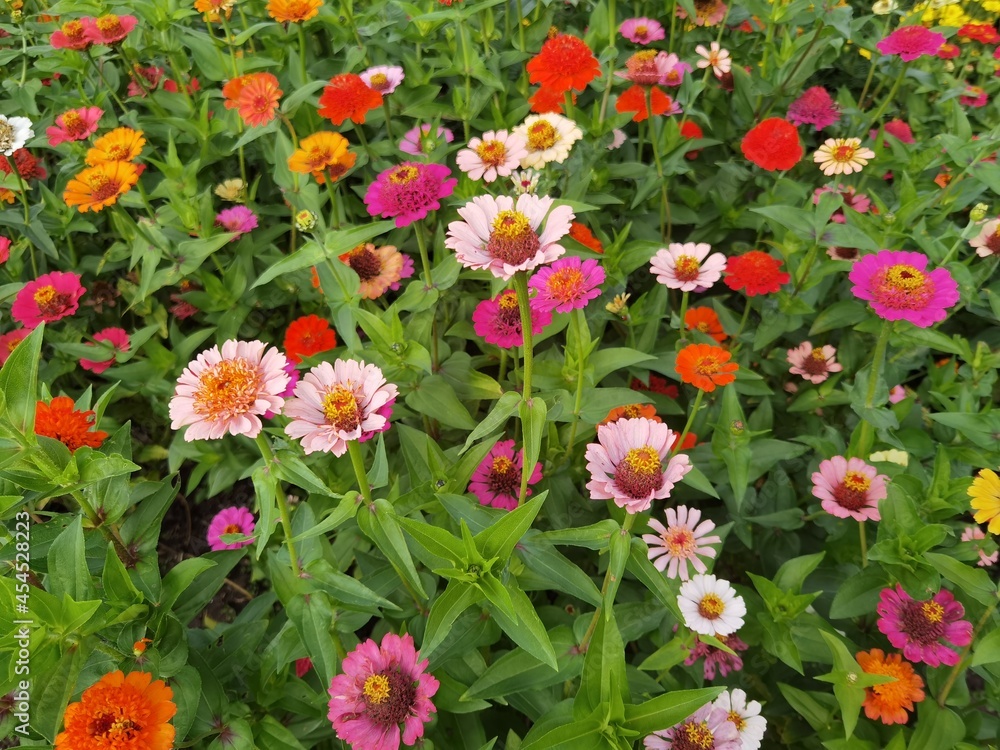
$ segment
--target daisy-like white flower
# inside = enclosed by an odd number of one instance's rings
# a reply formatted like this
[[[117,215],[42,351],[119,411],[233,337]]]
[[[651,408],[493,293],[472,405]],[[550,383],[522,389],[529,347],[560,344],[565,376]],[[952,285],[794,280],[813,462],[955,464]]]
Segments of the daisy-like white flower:
[[[734,723],[737,729],[743,750],[758,750],[766,730],[767,722],[761,714],[761,704],[757,701],[747,701],[747,696],[744,690],[736,688],[731,691],[725,691],[716,700],[713,705],[726,711],[728,720]]]
[[[513,132],[526,140],[528,154],[521,159],[521,168],[540,168],[549,162],[562,163],[567,158],[574,143],[582,137],[582,131],[572,120],[556,113],[529,115],[522,124],[514,128]]]
[[[337,457],[347,452],[347,442],[353,440],[364,442],[380,432],[388,430],[392,407],[398,394],[397,386],[387,382],[378,366],[354,360],[337,360],[335,364],[323,362],[311,369],[296,386],[293,398],[287,402],[283,413],[292,420],[284,430],[289,437],[301,439],[303,449],[307,454],[317,451],[331,452]]]
[[[465,267],[475,269],[488,269],[495,277],[508,280],[518,271],[530,270],[540,265],[554,261],[565,253],[565,248],[558,243],[569,231],[575,213],[567,206],[553,207],[554,200],[550,197],[540,197],[528,194],[519,196],[516,202],[510,196],[477,196],[457,212],[463,220],[449,223],[445,246],[456,251],[456,259]]]
[[[699,557],[703,556],[712,559],[716,558],[716,550],[708,545],[721,543],[721,537],[708,534],[715,529],[715,523],[707,519],[699,523],[702,511],[681,505],[676,510],[669,508],[665,511],[667,526],[651,518],[647,523],[657,534],[646,534],[641,537],[648,545],[648,556],[658,570],[665,571],[668,577],[688,580],[688,562],[691,563],[697,573],[706,573],[707,567]]]
[[[1000,219],[994,219],[985,223],[977,236],[970,241],[971,247],[975,248],[977,255],[981,257],[1000,256]]]
[[[528,169],[521,171],[516,171],[511,174],[511,181],[516,195],[533,194],[536,192],[540,176],[540,173],[532,169]]]
[[[711,253],[712,247],[706,243],[671,243],[666,249],[660,248],[650,261],[651,272],[656,276],[658,282],[672,289],[701,292],[706,291],[718,281],[726,267],[726,257],[721,253]]]
[[[787,350],[787,361],[791,364],[790,373],[799,375],[814,384],[822,383],[829,377],[830,373],[842,371],[842,366],[835,361],[836,348],[826,345],[816,348],[809,342],[805,341],[796,348]]]
[[[696,633],[715,636],[728,636],[739,630],[744,624],[744,617],[747,611],[744,599],[737,594],[729,582],[714,575],[695,574],[689,581],[682,584],[677,599],[678,605],[684,617],[685,625]]]
[[[814,154],[814,160],[826,176],[838,174],[851,174],[855,172],[860,172],[875,155],[873,151],[865,147],[861,147],[861,141],[857,138],[830,138],[825,141]]]
[[[587,468],[592,477],[587,487],[593,500],[610,500],[630,513],[638,513],[647,510],[655,499],[668,498],[673,488],[692,468],[687,455],[679,454],[667,459],[676,435],[665,424],[644,418],[620,419],[597,428],[598,443],[589,444],[586,450]]]
[[[730,56],[728,50],[721,48],[718,42],[712,41],[709,49],[702,45],[696,46],[695,51],[702,59],[698,60],[696,64],[699,69],[704,69],[712,66],[715,75],[720,76],[724,75],[730,72],[732,67],[732,61]]]
[[[396,66],[374,66],[359,74],[361,79],[372,89],[383,95],[393,93],[405,77],[403,68]]]
[[[655,732],[644,739],[644,747],[648,750],[740,750],[741,746],[738,731],[735,724],[729,720],[726,711],[709,702],[682,722],[668,729]]]
[[[31,122],[28,118],[17,116],[8,118],[0,113],[0,155],[10,156],[17,150],[22,148],[28,140],[34,136]]]
[[[853,518],[861,522],[867,520],[880,521],[878,502],[887,497],[886,481],[889,477],[879,474],[876,468],[871,466],[861,459],[856,457],[848,459],[842,456],[836,456],[820,463],[819,470],[812,475],[813,487],[812,494],[822,500],[822,509],[839,518]]]
[[[203,352],[187,366],[178,380],[174,395],[169,404],[172,430],[187,426],[185,441],[222,438],[226,433],[256,437],[262,428],[261,415],[269,411],[280,413],[285,400],[279,395],[287,388],[289,376],[285,370],[287,360],[280,351],[259,341],[227,340],[221,347],[215,346]]]
[[[488,184],[494,181],[499,177],[511,175],[517,168],[524,157],[528,154],[526,141],[522,136],[503,130],[485,132],[482,138],[474,138],[468,143],[468,148],[460,150],[456,157],[457,166],[473,180],[481,179]]]

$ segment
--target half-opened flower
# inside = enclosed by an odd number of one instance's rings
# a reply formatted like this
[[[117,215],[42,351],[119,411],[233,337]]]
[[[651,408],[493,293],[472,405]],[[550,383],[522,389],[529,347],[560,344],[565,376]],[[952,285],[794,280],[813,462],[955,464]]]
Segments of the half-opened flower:
[[[108,327],[94,334],[93,339],[97,343],[105,342],[110,344],[111,348],[106,359],[96,360],[81,358],[79,362],[82,368],[98,375],[114,365],[117,352],[127,352],[130,347],[130,339],[126,330],[119,327]]]

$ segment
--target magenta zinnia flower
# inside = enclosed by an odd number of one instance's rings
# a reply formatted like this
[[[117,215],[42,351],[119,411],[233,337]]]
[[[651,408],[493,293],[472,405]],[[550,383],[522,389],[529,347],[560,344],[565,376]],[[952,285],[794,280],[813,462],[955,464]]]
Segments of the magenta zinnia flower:
[[[471,478],[468,490],[477,497],[481,505],[487,505],[507,510],[515,509],[518,503],[524,455],[522,450],[514,452],[515,440],[503,440],[496,443],[476,469]],[[542,480],[541,463],[536,463],[528,481],[530,486]],[[532,495],[529,488],[526,495]]]
[[[300,376],[296,363],[292,361],[288,361],[283,369],[289,377],[289,380],[285,390],[278,394],[282,399],[288,399],[293,396],[295,387],[298,383]],[[277,412],[269,410],[263,414],[263,419],[273,419],[277,414]]]
[[[790,373],[799,375],[814,384],[819,384],[828,379],[830,373],[842,371],[842,366],[834,360],[836,349],[828,344],[815,349],[810,341],[805,341],[796,348],[787,350],[787,361],[791,364]]]
[[[696,635],[696,642],[684,662],[685,666],[691,666],[704,657],[703,672],[705,680],[713,680],[718,672],[724,677],[731,671],[740,671],[743,667],[743,660],[738,654],[730,654],[716,647],[703,642]],[[747,651],[749,646],[736,635],[721,636],[717,634],[716,638],[735,652]]]
[[[17,294],[11,308],[11,316],[28,329],[33,329],[43,322],[53,322],[75,313],[79,306],[79,300],[87,290],[80,284],[80,275],[68,272],[53,271],[25,284]]]
[[[663,26],[656,20],[644,17],[626,19],[619,27],[619,31],[623,37],[636,44],[645,45],[665,39],[665,31]]]
[[[875,45],[883,55],[899,55],[903,61],[908,62],[925,55],[934,55],[946,39],[944,35],[930,30],[920,25],[911,25],[898,28]]]
[[[587,487],[593,500],[612,499],[618,507],[625,508],[630,514],[646,511],[655,499],[668,498],[673,488],[692,468],[687,455],[679,454],[667,459],[676,436],[666,424],[645,418],[629,418],[598,426],[597,433],[598,443],[589,444],[586,450],[587,468],[592,478]]]
[[[249,232],[258,226],[258,219],[251,209],[241,205],[238,205],[221,211],[217,214],[215,222],[216,226],[222,227],[228,232],[236,233],[235,239],[244,234]]]
[[[102,373],[115,363],[115,357],[118,352],[127,352],[130,347],[130,340],[127,331],[119,327],[108,327],[94,334],[93,338],[95,342],[108,342],[111,346],[110,357],[102,360],[93,360],[81,358],[79,362],[81,367],[96,374]]]
[[[369,187],[364,199],[370,215],[375,216],[380,215],[384,218],[395,218],[396,226],[403,227],[424,218],[429,212],[440,208],[440,200],[451,195],[457,183],[457,179],[450,178],[451,170],[443,165],[404,162],[399,165],[382,172]]]
[[[886,483],[888,476],[878,474],[877,470],[859,458],[854,457],[847,459],[841,455],[820,463],[819,470],[812,475],[813,487],[812,494],[822,500],[822,509],[839,518],[851,517],[861,522],[867,520],[880,521],[878,502],[887,497]]]
[[[386,381],[381,370],[375,365],[353,360],[338,360],[333,365],[325,361],[311,369],[296,386],[293,398],[286,403],[283,414],[293,420],[284,428],[287,435],[301,440],[304,451],[308,454],[317,451],[330,452],[341,457],[347,450],[347,441],[365,442],[376,434],[388,430],[390,426],[389,418],[398,393],[397,386]]]
[[[786,119],[798,126],[805,124],[813,125],[817,132],[839,121],[841,116],[838,107],[824,87],[816,86],[808,89],[799,96],[789,107]]]
[[[709,702],[682,722],[668,729],[655,732],[644,739],[644,747],[648,750],[740,750],[742,744],[737,726],[730,718],[726,710]]]
[[[217,551],[238,549],[253,544],[252,540],[239,541],[228,543],[223,541],[221,537],[225,534],[239,534],[245,536],[252,536],[255,528],[254,518],[251,512],[245,508],[236,506],[223,509],[212,519],[207,534],[207,538],[211,551]]]
[[[436,136],[430,136],[432,124],[423,124],[406,132],[399,144],[400,151],[414,155],[430,154],[441,140],[450,144],[454,139],[452,131],[441,126],[436,127]]]
[[[641,537],[648,545],[648,557],[659,571],[665,570],[668,578],[679,578],[684,581],[688,580],[688,561],[698,574],[707,572],[706,564],[699,558],[703,556],[712,559],[716,558],[716,550],[708,545],[721,543],[721,538],[715,535],[707,536],[716,527],[713,521],[707,519],[699,523],[702,511],[681,505],[675,510],[669,507],[666,511],[667,527],[652,518],[647,523],[657,534],[645,534]]]
[[[361,644],[342,661],[343,674],[335,676],[330,684],[329,718],[339,739],[350,744],[353,750],[398,750],[400,744],[413,745],[423,736],[425,724],[436,710],[431,700],[439,688],[439,681],[427,672],[428,660],[420,661],[411,634],[400,636],[387,632],[379,647],[372,638]]]
[[[84,140],[97,131],[99,122],[104,112],[98,107],[87,107],[85,108],[71,109],[55,118],[55,125],[46,129],[49,145],[54,147],[64,142]]]
[[[672,243],[666,248],[659,249],[650,262],[650,270],[655,275],[658,282],[672,289],[700,292],[706,291],[719,280],[727,264],[725,256],[721,253],[711,253],[712,247],[706,243],[692,243]]]
[[[534,306],[542,310],[562,313],[585,308],[590,301],[600,296],[600,286],[605,280],[605,273],[599,262],[595,259],[582,260],[575,255],[558,260],[550,266],[543,266],[529,279],[529,287],[537,291],[537,295],[533,301]]]
[[[947,269],[941,268],[926,273],[928,257],[920,253],[904,251],[882,250],[876,254],[865,256],[852,267],[848,277],[854,285],[852,291],[856,297],[869,301],[875,313],[886,321],[905,320],[924,328],[946,319],[946,309],[956,303],[960,297],[957,284]]]
[[[19,344],[31,331],[26,328],[19,328],[11,331],[0,336],[0,365],[4,364]]]
[[[488,343],[504,348],[523,346],[524,341],[517,296],[515,290],[505,290],[496,297],[479,303],[473,313],[472,318],[475,332]],[[552,320],[551,313],[531,304],[532,335],[538,335]]]
[[[953,666],[958,663],[960,657],[958,652],[946,646],[944,641],[960,648],[966,646],[972,641],[973,626],[969,621],[963,620],[964,608],[948,590],[941,590],[930,600],[913,600],[898,583],[894,589],[883,589],[876,609],[879,615],[878,628],[888,639],[894,648],[901,649],[905,658],[913,662],[922,662],[932,667],[942,665]]]
[[[263,427],[260,416],[269,411],[280,413],[284,400],[280,394],[285,390],[290,376],[284,370],[287,360],[279,350],[260,341],[226,340],[220,349],[217,345],[201,353],[190,363],[179,378],[169,409],[172,430],[188,425],[184,440],[219,439],[227,433],[255,438]]]

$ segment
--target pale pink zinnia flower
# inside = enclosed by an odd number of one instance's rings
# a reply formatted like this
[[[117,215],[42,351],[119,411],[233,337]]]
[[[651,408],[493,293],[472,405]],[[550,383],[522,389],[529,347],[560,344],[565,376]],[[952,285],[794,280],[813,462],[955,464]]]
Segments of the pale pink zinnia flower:
[[[400,636],[387,632],[378,646],[372,638],[358,645],[342,662],[343,673],[333,678],[328,692],[330,696],[328,717],[339,739],[349,744],[353,750],[398,750],[400,744],[413,745],[423,736],[424,726],[436,709],[431,699],[438,690],[440,682],[426,671],[429,663],[427,659],[420,661],[411,634]]]
[[[514,510],[518,504],[522,470],[524,457],[523,450],[514,451],[515,440],[501,440],[495,444],[473,473],[467,490],[475,495],[481,504],[507,510]],[[530,486],[542,479],[541,463],[536,463],[529,477],[527,495],[531,495]]]
[[[592,477],[587,487],[593,500],[613,500],[618,507],[625,508],[630,514],[646,511],[655,499],[668,498],[673,488],[692,468],[686,454],[678,454],[668,459],[670,448],[674,441],[674,433],[666,424],[643,418],[629,418],[599,426],[597,430],[598,443],[589,444],[586,450],[587,468]]]
[[[569,231],[575,213],[567,206],[553,207],[553,198],[525,194],[518,197],[516,204],[510,196],[478,196],[457,211],[462,220],[449,223],[445,246],[456,251],[456,259],[465,267],[475,269],[488,269],[495,277],[508,280],[518,271],[530,270],[540,265],[554,261],[565,253],[565,248],[558,243]]]
[[[373,66],[358,75],[369,87],[383,95],[393,93],[405,77],[403,68],[396,66]]]
[[[128,352],[130,347],[130,339],[127,331],[119,327],[108,327],[94,334],[93,338],[95,342],[106,342],[111,345],[108,358],[100,360],[94,360],[82,358],[79,361],[81,367],[96,374],[102,373],[113,365],[116,361],[115,357],[118,352]],[[94,346],[92,343],[87,345]]]
[[[819,466],[819,471],[812,473],[813,488],[811,493],[821,500],[822,509],[839,518],[853,518],[861,523],[867,520],[880,521],[878,502],[887,497],[886,483],[888,476],[878,474],[877,469],[859,458],[853,457],[849,459],[842,456],[836,456],[831,459],[822,461]]]
[[[669,53],[663,61],[662,69],[663,73],[661,83],[666,86],[675,87],[680,86],[683,81],[684,76],[692,70],[691,66],[688,62],[681,61],[677,55],[673,53]]]
[[[539,309],[563,313],[585,308],[589,302],[600,296],[600,285],[605,282],[606,274],[597,259],[582,260],[576,256],[561,258],[551,265],[540,268],[529,280],[529,287],[537,292],[532,304]]]
[[[977,236],[970,241],[970,246],[976,249],[977,255],[981,257],[1000,256],[1000,219],[994,219],[985,223]]]
[[[452,131],[442,126],[438,126],[433,137],[430,133],[433,126],[429,124],[424,124],[413,128],[405,133],[399,144],[399,149],[404,152],[413,155],[428,154],[435,150],[439,142],[451,143],[454,139]]]
[[[456,156],[456,161],[459,168],[475,181],[481,179],[486,183],[491,183],[501,176],[510,176],[519,166],[520,160],[527,155],[527,143],[523,137],[504,130],[485,132],[481,138],[473,138],[468,144],[468,148],[460,150]]]
[[[980,567],[989,567],[996,563],[1000,557],[1000,550],[994,550],[991,554],[987,555],[981,544],[977,545],[977,549],[979,560],[976,564]],[[960,542],[984,540],[986,536],[982,529],[974,524],[966,527],[961,536]]]
[[[64,142],[84,140],[96,132],[100,120],[104,112],[100,107],[84,107],[86,108],[71,109],[55,118],[55,125],[46,129],[49,145],[54,147]]]
[[[73,314],[78,310],[79,302],[86,290],[81,284],[79,275],[71,272],[53,271],[25,284],[16,294],[11,310],[12,317],[28,329],[33,329],[43,322],[50,323]]]
[[[842,371],[842,366],[835,361],[836,349],[828,344],[815,349],[810,341],[805,341],[797,347],[787,350],[787,361],[793,366],[789,369],[791,374],[799,375],[814,384],[819,384],[828,379],[830,373]]]
[[[365,442],[377,433],[389,430],[392,407],[398,394],[397,386],[386,381],[381,370],[375,365],[353,360],[338,360],[333,365],[325,361],[311,369],[296,386],[293,398],[286,403],[283,414],[292,420],[284,430],[289,437],[301,439],[303,449],[307,454],[317,451],[331,452],[337,457],[347,452],[347,441]]]
[[[705,748],[705,750],[741,750],[742,744],[736,724],[730,720],[726,710],[708,703],[686,719],[673,727],[655,732],[644,739],[644,747],[648,750],[691,750]]]
[[[664,28],[658,21],[644,17],[626,19],[619,28],[619,32],[623,37],[636,44],[645,45],[664,39],[666,35]]]
[[[185,441],[222,438],[226,433],[256,438],[262,428],[261,416],[269,411],[280,413],[285,399],[280,395],[286,388],[290,377],[285,371],[287,360],[279,350],[260,341],[227,340],[221,347],[215,346],[201,353],[187,366],[178,380],[174,395],[169,404],[172,430],[187,426]]]
[[[665,511],[667,526],[652,518],[647,521],[649,525],[657,534],[645,534],[641,537],[648,545],[648,556],[657,570],[665,571],[669,578],[679,578],[684,581],[688,580],[688,561],[697,573],[705,573],[707,568],[701,557],[712,559],[716,558],[716,550],[708,545],[721,543],[721,537],[708,534],[715,529],[715,523],[707,519],[699,523],[702,511],[681,505],[675,509],[669,508]]]
[[[961,660],[959,653],[946,645],[947,642],[957,647],[966,647],[972,641],[973,627],[970,621],[962,619],[965,613],[963,605],[955,599],[950,591],[942,589],[929,600],[915,600],[898,584],[893,588],[883,589],[876,610],[879,616],[878,630],[886,635],[893,648],[901,649],[906,660],[924,663],[931,667],[953,666]]]
[[[726,267],[726,257],[721,253],[711,253],[711,246],[706,243],[687,243],[671,243],[666,249],[660,248],[650,261],[651,272],[655,275],[658,282],[672,289],[701,292],[706,291],[718,281]]]
[[[730,72],[732,67],[732,62],[728,50],[721,48],[718,42],[712,41],[709,49],[702,45],[697,45],[695,51],[702,59],[698,60],[696,64],[699,69],[704,69],[711,66],[716,76],[721,76]]]
[[[838,107],[824,87],[820,86],[814,86],[802,93],[789,107],[786,119],[798,126],[805,124],[813,125],[817,132],[839,121],[841,116]]]
[[[227,543],[221,539],[224,534],[239,534],[245,536],[252,536],[255,528],[254,518],[251,512],[245,508],[236,506],[223,509],[213,518],[209,526],[207,537],[211,551],[216,551],[240,549],[253,543],[252,539]]]

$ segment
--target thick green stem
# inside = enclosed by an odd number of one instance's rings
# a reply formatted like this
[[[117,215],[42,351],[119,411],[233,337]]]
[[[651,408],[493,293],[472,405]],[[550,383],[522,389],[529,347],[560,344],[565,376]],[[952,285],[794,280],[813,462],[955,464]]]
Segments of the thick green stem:
[[[521,51],[526,51],[526,42],[525,44],[523,5],[522,0],[516,0],[517,21],[518,25],[519,46]]]
[[[337,196],[337,188],[328,174],[325,180],[326,187],[330,200],[330,216],[329,220],[331,228],[338,231],[340,227],[339,210]]]
[[[680,316],[679,324],[679,328],[682,340],[686,340],[687,337],[686,332],[687,332],[685,320],[689,299],[689,292],[683,290],[679,316]]]
[[[308,76],[306,66],[307,55],[308,51],[305,34],[302,23],[296,24],[299,49],[299,70],[303,85],[308,84]]]
[[[651,87],[647,87],[645,92],[650,138],[656,168],[661,190],[661,199],[660,222],[661,238],[665,241],[669,240],[671,230],[670,207],[667,192],[666,181],[664,177],[660,152],[659,134],[657,132],[653,117]]]
[[[701,405],[704,395],[704,391],[699,388],[696,397],[689,414],[685,425],[672,450],[671,455],[676,454],[681,448],[694,423],[696,417]]]
[[[872,364],[865,401],[865,409],[873,408],[875,396],[881,376],[881,370],[893,325],[892,321],[885,320],[883,324],[873,355]],[[874,440],[874,428],[868,420],[862,419],[860,432],[854,454],[863,458],[869,454]]]
[[[947,698],[958,676],[963,669],[967,667],[969,654],[975,641],[977,635],[985,625],[997,607],[998,601],[994,600],[986,610],[976,625],[973,631],[972,637],[961,653],[959,661],[954,665],[939,693],[937,700],[939,707],[943,708]]]
[[[532,406],[531,401],[531,384],[533,369],[533,343],[532,324],[527,277],[527,272],[518,270],[513,279],[518,300],[523,336],[523,356],[524,360],[522,398],[529,412]],[[532,472],[533,466],[528,460],[523,461],[519,498],[519,505],[524,503],[527,495],[528,481]],[[522,432],[526,434],[528,429],[528,425],[522,425]]]
[[[280,520],[285,537],[285,542],[288,548],[293,576],[297,579],[301,576],[301,572],[294,544],[291,517],[286,495],[283,491],[279,480],[272,476],[275,496],[278,505]],[[275,463],[275,457],[266,433],[261,431],[255,439],[264,461],[267,470],[270,475],[272,465]]]
[[[581,642],[580,647],[580,652],[586,652],[594,632],[603,609],[603,605],[597,607],[586,632]],[[631,529],[635,522],[636,514],[628,513],[621,530],[619,533],[626,535],[630,534]],[[602,602],[610,585],[612,577],[612,571],[609,565],[601,590]],[[607,604],[613,605],[613,601]]]
[[[581,342],[577,360],[576,386],[574,399],[573,420],[571,424],[569,435],[566,445],[566,456],[568,461],[572,456],[572,451],[580,421],[580,414],[585,380],[584,375],[586,360],[584,353],[583,337],[585,334],[589,340],[589,328],[587,324],[585,315],[582,309],[576,309],[572,311],[571,325],[576,326],[578,341]]]
[[[818,254],[818,244],[813,244],[808,253],[806,258],[797,274],[797,280],[791,297],[794,298],[798,295],[810,272]]]
[[[355,440],[349,440],[347,444],[348,451],[361,493],[366,504],[371,504],[373,501],[372,492],[365,468],[363,458],[361,454],[360,444]]]

